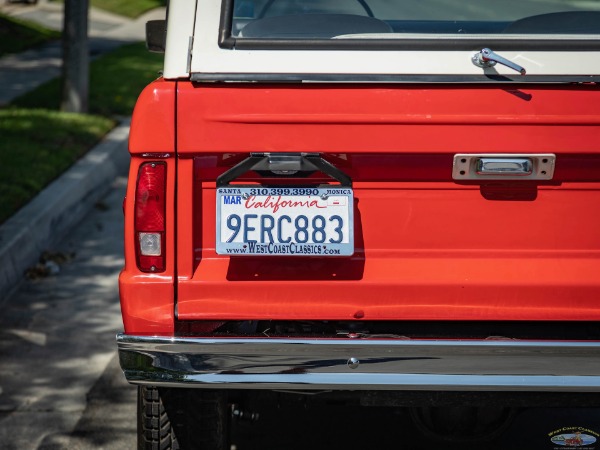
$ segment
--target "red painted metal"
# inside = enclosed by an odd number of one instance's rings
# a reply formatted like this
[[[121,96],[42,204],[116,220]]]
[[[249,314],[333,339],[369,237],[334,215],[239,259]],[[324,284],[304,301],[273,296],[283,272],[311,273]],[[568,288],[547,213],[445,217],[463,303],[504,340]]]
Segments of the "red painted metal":
[[[162,273],[144,273],[137,267],[136,254],[137,234],[135,228],[135,205],[137,177],[141,165],[149,161],[143,158],[132,157],[130,168],[125,205],[125,210],[133,213],[125,215],[125,266],[120,275],[119,280],[120,296],[125,332],[136,334],[148,334],[167,335],[173,332],[174,326],[174,319],[175,241],[174,231],[175,227],[175,199],[173,195],[175,188],[175,159],[171,158],[162,161],[166,166],[166,186],[167,190],[166,205],[165,240],[164,244],[165,254],[165,267]]]
[[[125,266],[119,277],[120,298],[125,332],[130,334],[149,335],[171,335],[174,329],[175,275],[175,213],[175,131],[175,82],[157,81],[148,86],[140,95],[132,118],[129,147],[132,154],[126,198],[124,203],[125,217]],[[166,201],[165,244],[165,271],[159,274],[143,273],[138,269],[136,259],[135,204],[137,177],[141,165],[153,161],[166,165],[167,178],[166,183],[167,192]]]
[[[600,184],[596,183],[586,189],[539,189],[535,200],[487,200],[477,188],[454,189],[450,186],[426,184],[421,187],[398,184],[392,190],[358,182],[355,186],[357,205],[355,213],[357,252],[353,258],[228,258],[214,254],[215,220],[204,221],[201,235],[202,251],[195,255],[200,260],[190,280],[180,278],[178,307],[180,318],[239,319],[243,318],[318,319],[351,319],[358,310],[364,311],[364,319],[405,320],[409,319],[450,320],[591,320],[600,317],[600,271],[600,217],[589,205],[600,203]],[[202,197],[203,215],[214,218],[214,191],[207,182]],[[180,231],[185,227],[180,215]]]
[[[401,85],[226,85],[211,86],[180,83],[178,89],[178,152],[183,155],[204,152],[295,151],[320,151],[330,153],[429,153],[438,154],[492,152],[496,153],[553,152],[579,154],[597,154],[600,119],[600,90],[596,85],[536,86],[526,85],[515,87],[464,85],[419,86]]]
[[[353,319],[360,310],[362,320],[596,320],[600,318],[600,213],[589,206],[600,202],[600,92],[595,86],[529,87],[507,89],[496,86],[429,87],[415,86],[203,86],[181,83],[178,89],[178,144],[180,181],[187,180],[179,192],[178,239],[184,239],[178,250],[178,318],[183,319]],[[252,151],[319,151],[353,178],[356,198],[355,227],[356,254],[351,258],[228,257],[215,255],[215,177]],[[555,180],[543,183],[517,182],[455,183],[451,177],[453,154],[458,153],[557,153]],[[243,182],[259,182],[257,175],[248,175]]]
[[[135,266],[132,217],[126,217],[126,267],[121,276],[121,294],[126,333],[172,334],[175,302],[180,320],[281,319],[448,320],[600,320],[600,209],[593,206],[600,204],[600,89],[594,85],[531,86],[504,88],[500,85],[422,86],[392,85],[216,85],[178,82],[175,103],[175,84],[161,81],[150,86],[141,96],[133,120],[130,148],[133,154],[131,173],[136,173],[145,153],[177,151],[178,158],[167,158],[167,257],[165,274],[142,274]],[[228,257],[215,254],[215,177],[253,152],[292,152],[319,152],[354,179],[356,254],[350,258]],[[457,183],[451,178],[454,153],[556,153],[556,175],[551,182],[517,182]],[[129,185],[127,211],[133,211],[134,189]],[[327,181],[326,177],[316,174],[300,183]],[[243,178],[247,184],[261,181],[256,173]]]
[[[140,95],[137,101],[132,118],[129,145],[129,151],[133,154],[175,152],[175,103],[176,83],[160,79],[147,86]]]

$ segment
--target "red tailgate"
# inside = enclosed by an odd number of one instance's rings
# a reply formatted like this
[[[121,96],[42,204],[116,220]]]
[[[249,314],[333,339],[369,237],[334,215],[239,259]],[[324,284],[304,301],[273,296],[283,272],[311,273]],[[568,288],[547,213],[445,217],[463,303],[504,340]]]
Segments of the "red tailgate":
[[[461,86],[351,85],[210,85],[179,82],[177,105],[178,184],[177,189],[177,313],[180,320],[217,319],[359,319],[384,320],[437,319],[457,320],[598,320],[600,316],[600,211],[600,90],[594,85],[538,87]],[[352,178],[355,197],[354,224],[356,253],[351,257],[230,257],[215,254],[215,178],[252,152],[317,152]],[[555,174],[551,181],[455,181],[452,176],[454,154],[556,154]],[[243,179],[248,183],[265,182],[258,174],[251,173]],[[329,180],[323,175],[296,182],[300,184]]]

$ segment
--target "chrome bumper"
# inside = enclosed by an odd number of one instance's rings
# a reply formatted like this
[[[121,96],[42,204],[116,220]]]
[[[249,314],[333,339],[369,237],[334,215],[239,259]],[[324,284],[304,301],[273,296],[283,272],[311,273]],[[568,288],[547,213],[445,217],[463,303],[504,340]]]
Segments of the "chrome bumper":
[[[121,366],[128,381],[135,384],[213,388],[303,390],[418,390],[600,392],[600,342],[542,341],[506,341],[496,340],[474,341],[440,340],[227,338],[178,338],[133,336],[121,334],[117,336]]]

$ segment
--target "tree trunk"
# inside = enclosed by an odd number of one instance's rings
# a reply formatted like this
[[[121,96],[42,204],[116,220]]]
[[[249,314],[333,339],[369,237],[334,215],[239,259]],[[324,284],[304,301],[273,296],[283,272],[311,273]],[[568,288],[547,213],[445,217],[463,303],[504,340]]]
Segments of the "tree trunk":
[[[65,0],[64,4],[63,41],[63,77],[61,111],[84,113],[88,111],[89,83],[88,13],[89,5],[89,0]]]

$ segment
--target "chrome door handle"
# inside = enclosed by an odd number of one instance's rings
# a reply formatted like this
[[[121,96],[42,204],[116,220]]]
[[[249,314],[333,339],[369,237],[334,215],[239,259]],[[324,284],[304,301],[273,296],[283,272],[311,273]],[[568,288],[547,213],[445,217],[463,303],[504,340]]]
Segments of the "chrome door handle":
[[[522,75],[526,75],[526,69],[499,55],[495,53],[489,48],[484,48],[479,52],[473,55],[471,59],[474,65],[478,67],[485,68],[492,67],[498,63],[510,68],[518,72]]]
[[[523,176],[530,175],[533,169],[532,160],[528,158],[479,158],[476,163],[476,173],[479,175],[494,175]]]

